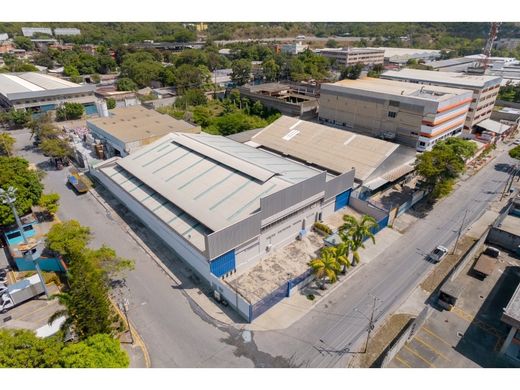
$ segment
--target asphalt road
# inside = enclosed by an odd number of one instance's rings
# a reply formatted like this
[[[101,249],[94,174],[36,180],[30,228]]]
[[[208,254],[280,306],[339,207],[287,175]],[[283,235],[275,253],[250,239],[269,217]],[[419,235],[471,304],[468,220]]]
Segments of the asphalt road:
[[[272,354],[281,354],[292,359],[295,365],[313,367],[346,367],[352,354],[363,350],[374,300],[376,296],[375,320],[380,320],[397,308],[409,295],[418,282],[434,265],[425,260],[425,255],[438,245],[449,247],[454,242],[467,210],[464,229],[480,216],[501,191],[508,175],[494,166],[513,161],[504,153],[460,186],[454,193],[439,204],[424,218],[415,223],[410,229],[383,254],[365,266],[346,284],[338,288],[313,310],[288,329],[277,332],[256,332],[254,338],[260,350],[268,350]]]
[[[433,265],[424,260],[424,256],[437,245],[449,246],[455,239],[466,209],[466,226],[477,218],[503,187],[507,174],[494,168],[496,164],[511,162],[505,153],[467,181],[425,217],[412,226],[409,231],[382,255],[365,266],[345,284],[340,286],[299,321],[287,329],[279,331],[260,331],[250,332],[217,323],[200,312],[160,269],[152,260],[90,194],[79,196],[65,186],[66,171],[49,170],[45,157],[30,148],[24,149],[30,143],[28,131],[13,132],[17,140],[17,153],[48,171],[44,180],[46,191],[55,191],[61,195],[59,216],[62,220],[77,219],[84,225],[89,226],[94,234],[93,245],[98,246],[104,243],[112,247],[122,256],[135,259],[136,269],[128,274],[126,295],[130,302],[129,316],[147,345],[154,367],[289,367],[299,366],[320,367],[345,367],[352,352],[362,350],[374,298],[377,297],[375,319],[379,320],[395,309],[408,295],[422,277]]]

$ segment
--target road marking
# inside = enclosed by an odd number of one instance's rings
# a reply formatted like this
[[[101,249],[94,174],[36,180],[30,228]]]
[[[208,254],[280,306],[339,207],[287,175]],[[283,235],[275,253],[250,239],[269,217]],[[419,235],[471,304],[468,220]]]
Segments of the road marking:
[[[408,368],[412,368],[413,367],[409,365],[405,360],[401,358],[397,355],[395,355],[395,359],[401,363],[402,364],[408,367]]]
[[[429,334],[436,338],[447,345],[451,348],[453,346],[441,337],[439,336],[435,333],[424,326],[423,325],[422,330],[423,330]]]
[[[447,361],[450,362],[450,360],[443,354],[426,342],[418,337],[419,336],[415,336],[414,339],[416,340],[441,357]]]
[[[460,318],[464,319],[471,323],[473,323],[478,327],[489,334],[498,338],[503,337],[503,333],[498,330],[492,326],[482,321],[475,317],[473,317],[461,309],[460,308],[454,307],[452,311],[456,315]]]
[[[430,366],[430,367],[435,368],[436,368],[433,364],[418,353],[406,345],[403,347],[405,348],[414,355],[416,356]]]

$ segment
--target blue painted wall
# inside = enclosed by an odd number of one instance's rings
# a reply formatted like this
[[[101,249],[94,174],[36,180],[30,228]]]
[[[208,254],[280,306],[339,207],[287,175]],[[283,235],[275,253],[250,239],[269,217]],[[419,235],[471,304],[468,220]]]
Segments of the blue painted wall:
[[[210,262],[210,270],[215,276],[220,277],[231,271],[235,270],[235,253],[234,249],[216,258]]]
[[[5,238],[9,246],[17,245],[23,242],[23,238],[21,234],[19,229],[16,229],[5,233]],[[28,238],[33,236],[36,234],[36,230],[32,227],[36,223],[29,223],[31,224],[27,224],[23,225],[25,236]]]
[[[334,210],[336,211],[347,206],[348,206],[351,192],[351,190],[348,190],[344,192],[337,195],[336,197]]]

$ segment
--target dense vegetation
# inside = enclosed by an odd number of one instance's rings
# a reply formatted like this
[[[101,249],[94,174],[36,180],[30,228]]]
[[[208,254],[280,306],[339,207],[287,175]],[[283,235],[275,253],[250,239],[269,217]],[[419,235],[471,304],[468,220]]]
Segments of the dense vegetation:
[[[423,180],[421,186],[430,192],[430,199],[433,200],[443,197],[449,194],[453,188],[455,181],[465,169],[465,162],[475,154],[477,150],[476,144],[470,141],[455,137],[451,137],[435,144],[431,151],[426,151],[418,156],[416,162],[416,173],[421,176]]]
[[[34,170],[29,167],[29,162],[23,158],[17,157],[12,157],[0,156],[0,187],[6,189],[11,186],[16,189],[16,197],[15,206],[21,216],[29,212],[32,206],[38,204],[43,190],[43,186],[41,182],[41,175],[40,171]],[[10,224],[14,222],[14,217],[11,208],[6,204],[0,203],[0,226]]]
[[[100,334],[92,336],[78,343],[66,343],[62,341],[63,337],[59,335],[46,338],[37,338],[33,332],[27,330],[1,329],[0,334],[0,367],[5,368],[124,368],[129,366],[129,359],[127,355],[120,347],[119,341],[107,335]]]
[[[160,112],[166,113],[178,119],[185,119],[200,125],[204,131],[214,134],[228,135],[251,129],[264,127],[280,117],[280,113],[278,111],[266,108],[259,102],[252,103],[249,99],[241,97],[238,90],[232,90],[230,94],[222,100],[208,100],[201,91],[191,90],[176,101],[174,106],[166,108],[159,109]]]
[[[508,82],[505,86],[501,87],[498,95],[498,99],[517,103],[520,103],[520,85],[515,85],[511,82]]]

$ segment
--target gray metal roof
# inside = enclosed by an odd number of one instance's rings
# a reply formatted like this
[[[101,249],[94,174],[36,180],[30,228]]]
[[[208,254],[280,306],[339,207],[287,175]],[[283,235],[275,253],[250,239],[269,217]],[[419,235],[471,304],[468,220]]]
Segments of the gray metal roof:
[[[512,125],[509,125],[503,124],[494,120],[489,119],[485,119],[477,124],[477,126],[489,131],[493,132],[497,134],[501,134],[508,130],[511,126]]]
[[[81,31],[79,29],[75,28],[56,28],[54,29],[54,33],[56,36],[69,35],[80,35],[81,33]]]
[[[7,38],[9,38],[7,33],[0,33],[0,41],[5,41],[9,39]]]
[[[11,100],[45,96],[51,94],[61,94],[87,92],[95,90],[94,86],[81,85],[73,83],[69,81],[48,75],[36,72],[27,72],[25,73],[4,73],[0,74],[0,94],[5,96]]]
[[[41,33],[45,34],[52,35],[52,32],[50,28],[40,27],[22,27],[22,32],[25,37],[31,37],[36,33]]]
[[[237,143],[224,137],[204,134],[193,134],[171,133],[131,155],[117,161],[115,165],[99,166],[101,171],[179,234],[183,236],[203,252],[205,248],[204,236],[213,231],[220,230],[250,215],[259,209],[261,198],[287,187],[295,183],[320,174],[320,171],[248,146]]]
[[[356,179],[363,181],[368,178],[399,148],[398,144],[311,122],[285,116],[283,116],[251,138],[251,142],[277,152],[321,167],[331,172],[343,173],[355,168]],[[411,156],[406,156],[405,161],[410,160]]]

